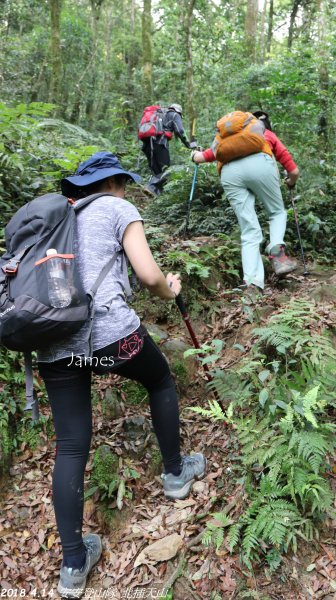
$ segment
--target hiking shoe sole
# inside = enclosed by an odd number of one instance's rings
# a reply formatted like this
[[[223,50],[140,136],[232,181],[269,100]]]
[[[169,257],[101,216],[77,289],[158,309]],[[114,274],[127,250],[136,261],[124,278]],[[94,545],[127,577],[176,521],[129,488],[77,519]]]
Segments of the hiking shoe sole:
[[[285,265],[276,269],[274,269],[274,273],[277,275],[285,275],[290,273],[294,271],[298,268],[298,265],[296,264],[294,265],[288,266]]]

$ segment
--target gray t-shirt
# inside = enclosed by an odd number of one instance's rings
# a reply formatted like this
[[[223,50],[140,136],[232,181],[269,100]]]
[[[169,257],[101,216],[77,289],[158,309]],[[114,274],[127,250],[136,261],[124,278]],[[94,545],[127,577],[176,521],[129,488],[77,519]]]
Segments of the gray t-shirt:
[[[77,214],[76,223],[76,233],[74,247],[75,258],[82,280],[85,292],[90,290],[100,271],[114,253],[122,248],[122,240],[126,227],[133,221],[143,221],[138,211],[129,201],[111,196],[103,196],[94,200]],[[95,313],[92,332],[92,344],[93,350],[97,350],[133,333],[140,326],[140,320],[133,309],[128,306],[124,296],[125,266],[122,252],[98,290],[95,299]],[[89,356],[89,321],[87,321],[76,334],[70,336],[57,343],[52,344],[47,350],[38,351],[38,360],[42,362],[50,362],[75,355],[82,355]]]

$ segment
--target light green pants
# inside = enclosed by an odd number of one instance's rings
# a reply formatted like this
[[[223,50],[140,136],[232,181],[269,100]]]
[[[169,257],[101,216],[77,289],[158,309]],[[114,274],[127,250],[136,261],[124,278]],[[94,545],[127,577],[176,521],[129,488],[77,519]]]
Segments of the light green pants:
[[[280,189],[279,174],[275,160],[265,153],[258,153],[229,163],[223,166],[221,173],[221,181],[226,195],[237,217],[241,232],[242,263],[245,283],[254,284],[262,288],[264,287],[264,269],[260,251],[260,244],[263,239],[262,232],[255,209],[255,202],[256,196],[261,201],[266,211],[269,221],[270,242],[267,247],[267,252],[276,245],[283,244],[286,227],[287,213],[285,209]]]

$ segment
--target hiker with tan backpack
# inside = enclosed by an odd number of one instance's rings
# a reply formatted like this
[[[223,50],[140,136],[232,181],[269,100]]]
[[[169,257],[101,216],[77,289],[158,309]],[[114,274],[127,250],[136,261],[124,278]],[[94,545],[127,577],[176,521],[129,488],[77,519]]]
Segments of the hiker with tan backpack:
[[[270,147],[264,136],[265,127],[261,121],[249,112],[234,111],[222,117],[217,123],[217,133],[211,147],[202,152],[197,151],[192,154],[192,161],[198,164],[217,160],[217,167],[225,193],[237,217],[241,232],[241,240],[243,275],[248,295],[254,297],[263,291],[264,285],[264,268],[260,251],[260,244],[263,238],[261,229],[255,209],[256,196],[261,200],[269,220],[270,241],[266,249],[276,275],[286,274],[296,269],[297,261],[286,256],[284,237],[286,229],[287,213],[284,206],[280,188],[279,173]]]

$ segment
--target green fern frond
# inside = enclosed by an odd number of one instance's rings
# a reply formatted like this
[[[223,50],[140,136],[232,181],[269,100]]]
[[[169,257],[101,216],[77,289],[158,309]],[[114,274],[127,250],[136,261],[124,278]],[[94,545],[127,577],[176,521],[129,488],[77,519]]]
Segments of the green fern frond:
[[[211,418],[216,421],[222,421],[226,420],[226,416],[223,411],[217,400],[209,400],[208,402],[210,409],[205,409],[201,407],[189,407],[189,411],[190,410],[205,417]]]
[[[227,527],[227,526],[231,525],[232,521],[231,520],[225,513],[221,512],[217,512],[212,514],[213,518],[217,520],[221,523],[223,527]]]
[[[215,392],[222,401],[228,402],[232,402],[237,405],[242,405],[251,397],[251,384],[245,381],[240,375],[233,371],[227,370],[224,371],[217,369],[212,372],[213,377],[212,381],[208,382],[207,386],[211,391]]]
[[[304,416],[309,423],[311,423],[314,428],[318,428],[318,424],[315,416],[312,411],[318,408],[318,403],[317,399],[320,386],[319,384],[307,392],[303,398],[302,405],[303,403]]]
[[[247,527],[244,531],[243,535],[242,546],[244,554],[249,559],[253,553],[259,549],[260,543],[255,530],[255,524],[253,523]]]
[[[287,489],[280,485],[276,481],[272,480],[268,475],[263,477],[260,483],[260,493],[263,497],[268,498],[279,498],[287,495]]]
[[[327,452],[332,450],[332,446],[329,440],[324,437],[324,435],[318,432],[310,431],[302,431],[295,436],[295,444],[296,442],[298,456],[302,458],[309,463],[316,475],[319,471],[323,458]]]
[[[224,529],[232,524],[232,522],[226,514],[222,512],[217,512],[212,515],[212,520],[208,521],[205,531],[202,538],[203,543],[208,546],[212,543],[214,544],[217,550],[220,548],[223,543],[224,539]]]
[[[242,526],[240,523],[236,523],[231,526],[228,533],[228,545],[230,552],[233,552],[236,547],[238,543],[240,538],[240,534]]]
[[[224,529],[222,528],[218,528],[214,534],[213,539],[214,544],[217,550],[222,546],[224,538]]]
[[[205,546],[209,547],[212,541],[213,531],[209,529],[206,529],[203,534],[202,538],[202,542]]]

